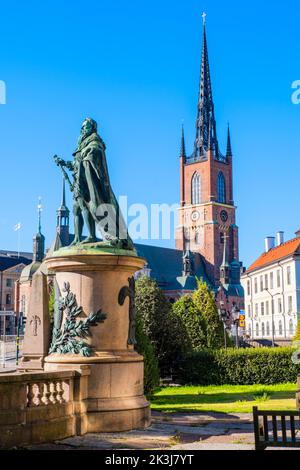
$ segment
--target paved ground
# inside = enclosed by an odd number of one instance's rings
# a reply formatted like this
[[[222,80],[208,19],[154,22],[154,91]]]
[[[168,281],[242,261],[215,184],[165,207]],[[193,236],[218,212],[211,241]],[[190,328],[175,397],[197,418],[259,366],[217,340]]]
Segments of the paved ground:
[[[251,416],[247,414],[236,414],[228,415],[209,413],[211,414],[168,414],[153,412],[153,422],[151,427],[146,430],[141,430],[121,433],[105,434],[89,434],[84,436],[69,438],[49,444],[30,446],[29,449],[78,450],[94,450],[98,449],[113,450],[122,449],[193,450],[220,450],[224,449],[231,450],[254,450],[253,426],[251,420]]]

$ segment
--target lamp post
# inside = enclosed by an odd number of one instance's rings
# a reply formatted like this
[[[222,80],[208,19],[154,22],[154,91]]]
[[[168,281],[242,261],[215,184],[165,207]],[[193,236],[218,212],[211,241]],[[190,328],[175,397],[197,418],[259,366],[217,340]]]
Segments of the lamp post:
[[[236,347],[238,350],[239,346],[239,339],[238,332],[240,317],[240,309],[236,306],[238,305],[234,305],[232,308],[231,313],[233,321],[234,326],[235,324],[236,331],[235,329],[236,337]]]
[[[272,294],[271,293],[267,287],[266,286],[265,291],[271,296],[272,300],[271,308],[272,324],[272,347],[275,347],[274,330],[274,295]],[[279,294],[274,294],[277,295]]]

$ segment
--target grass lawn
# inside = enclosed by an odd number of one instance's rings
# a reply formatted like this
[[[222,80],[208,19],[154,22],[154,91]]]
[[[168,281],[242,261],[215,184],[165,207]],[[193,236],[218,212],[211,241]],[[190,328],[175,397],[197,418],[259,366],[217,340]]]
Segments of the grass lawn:
[[[257,406],[262,410],[292,410],[296,408],[296,400],[295,395],[296,389],[296,385],[292,383],[287,384],[267,385],[233,386],[197,386],[175,387],[166,387],[158,389],[151,398],[151,408],[158,411],[171,412],[211,412],[234,413],[251,413],[253,406]]]

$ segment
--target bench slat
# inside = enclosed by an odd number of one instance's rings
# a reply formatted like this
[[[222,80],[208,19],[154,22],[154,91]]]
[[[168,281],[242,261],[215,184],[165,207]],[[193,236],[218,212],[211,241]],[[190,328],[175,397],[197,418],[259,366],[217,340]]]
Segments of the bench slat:
[[[265,416],[263,418],[263,424],[264,438],[267,443],[269,440],[268,423],[268,418],[269,417]]]
[[[285,443],[286,445],[287,441],[286,424],[286,418],[285,416],[281,416],[282,433],[282,439],[283,443]]]
[[[273,430],[273,438],[274,442],[278,442],[278,438],[277,425],[277,420],[276,416],[272,416]]]
[[[293,442],[296,442],[295,424],[295,420],[294,416],[292,416],[290,417],[291,431],[291,437]]]

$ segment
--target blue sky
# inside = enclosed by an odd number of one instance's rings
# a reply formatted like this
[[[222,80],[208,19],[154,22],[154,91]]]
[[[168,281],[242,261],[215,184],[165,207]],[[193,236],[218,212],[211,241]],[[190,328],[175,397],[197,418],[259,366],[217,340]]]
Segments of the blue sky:
[[[192,151],[196,112],[202,37],[201,14],[204,9],[207,13],[207,33],[219,140],[224,150],[227,121],[231,124],[234,159],[235,200],[238,207],[237,218],[240,229],[240,256],[247,266],[263,249],[263,238],[283,229],[289,239],[300,226],[299,198],[300,142],[300,107],[291,103],[291,83],[300,78],[299,18],[300,12],[299,2],[292,0],[283,3],[279,1],[200,1],[191,0],[113,1],[90,0],[87,4],[77,0],[63,2],[54,0],[20,2],[15,0],[1,4],[0,57],[0,78],[7,84],[7,104],[0,106],[1,205],[0,226],[0,248],[17,250],[17,237],[12,227],[22,221],[21,249],[30,251],[37,224],[36,208],[38,196],[43,198],[43,229],[49,246],[55,231],[55,211],[60,201],[60,175],[51,158],[55,153],[68,159],[75,147],[81,122],[88,115],[99,121],[100,132],[107,144],[107,156],[114,190],[117,195],[128,195],[129,203],[175,203],[179,201],[179,154],[181,123],[184,118],[188,153]],[[165,246],[173,246],[171,241],[159,243]]]

